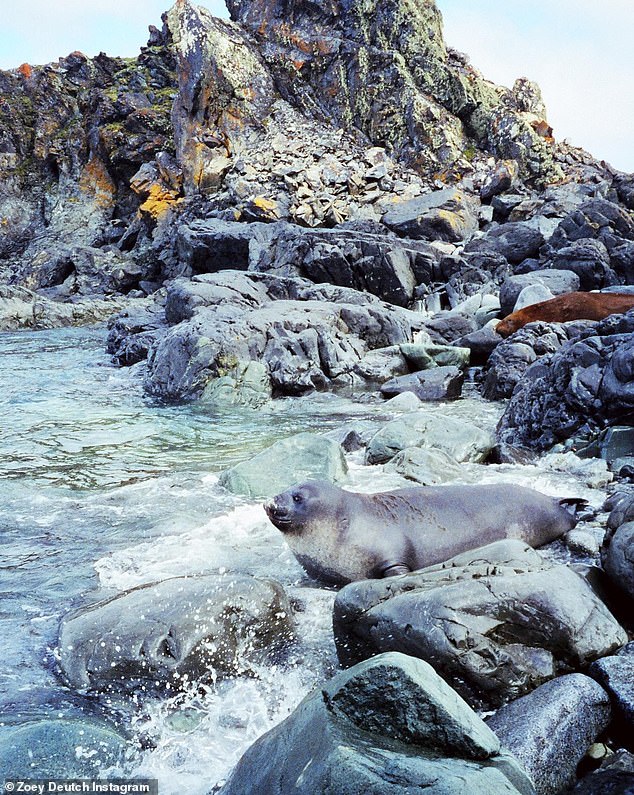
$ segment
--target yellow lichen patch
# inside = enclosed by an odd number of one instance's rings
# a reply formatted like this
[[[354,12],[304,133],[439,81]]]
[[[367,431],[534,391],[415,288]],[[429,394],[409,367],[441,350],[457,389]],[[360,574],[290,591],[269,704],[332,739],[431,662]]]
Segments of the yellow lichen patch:
[[[174,191],[170,190],[155,182],[150,188],[148,197],[143,204],[139,208],[141,212],[149,214],[153,219],[157,220],[169,210],[172,208],[178,199],[178,194]]]
[[[82,171],[78,184],[79,190],[83,193],[91,196],[98,207],[105,209],[111,207],[113,203],[116,189],[115,185],[107,169],[103,163],[98,157],[92,156]]]

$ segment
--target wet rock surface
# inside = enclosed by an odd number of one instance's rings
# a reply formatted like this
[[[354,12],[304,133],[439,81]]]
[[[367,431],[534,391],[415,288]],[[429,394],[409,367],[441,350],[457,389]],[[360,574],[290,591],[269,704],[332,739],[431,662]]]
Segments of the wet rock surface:
[[[374,791],[409,792],[413,780],[430,792],[456,793],[468,790],[492,793],[534,793],[530,780],[511,756],[500,750],[497,738],[458,695],[425,663],[402,654],[383,654],[338,675],[306,698],[289,718],[255,743],[244,756],[221,791],[225,795],[264,792],[283,792],[291,783],[298,793],[334,791],[359,794]]]
[[[89,606],[65,617],[60,628],[60,666],[65,680],[75,689],[118,691],[143,686],[169,692],[187,687],[189,683],[236,673],[250,659],[266,659],[287,642],[291,631],[292,613],[283,588],[275,582],[236,574],[169,579],[159,583],[138,587],[104,602]]]
[[[396,578],[350,584],[340,591],[335,602],[334,629],[340,661],[346,666],[386,650],[400,651],[426,660],[473,705],[495,706],[528,692],[563,671],[581,667],[625,643],[628,636],[580,576],[565,566],[554,566],[521,542],[507,541],[457,556],[448,562]],[[534,622],[534,615],[540,615],[539,626]]]

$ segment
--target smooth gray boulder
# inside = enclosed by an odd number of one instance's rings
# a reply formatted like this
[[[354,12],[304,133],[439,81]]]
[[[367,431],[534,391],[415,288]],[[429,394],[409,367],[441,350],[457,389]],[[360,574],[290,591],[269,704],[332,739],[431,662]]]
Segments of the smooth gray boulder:
[[[351,583],[340,590],[335,602],[333,623],[339,660],[349,666],[380,652],[399,651],[427,660],[472,706],[494,707],[526,693],[565,670],[575,670],[619,648],[627,639],[627,634],[581,576],[566,566],[553,564],[519,541],[502,541],[456,556],[448,561],[399,577]]]
[[[423,790],[431,795],[456,795],[467,792],[494,795],[533,794],[534,790],[529,779],[512,757],[501,750],[496,736],[455,692],[426,664],[402,654],[391,653],[380,655],[338,675],[308,696],[286,720],[255,742],[245,753],[219,795],[260,795],[267,793],[362,795],[369,793],[403,795]]]
[[[213,680],[219,675],[228,675],[248,669],[250,661],[266,660],[279,653],[291,635],[292,612],[283,588],[276,582],[238,574],[227,574],[175,578],[135,588],[115,597],[78,610],[66,616],[61,623],[59,639],[59,659],[61,671],[67,683],[76,689],[126,691],[142,685],[168,691],[179,689],[196,680]]]
[[[387,398],[393,397],[404,392],[411,392],[422,401],[433,401],[457,399],[461,396],[464,379],[464,373],[460,368],[453,366],[439,367],[393,378],[382,385],[380,390],[383,396]]]
[[[15,725],[4,725],[0,727],[0,776],[4,779],[63,779],[98,778],[104,769],[121,764],[131,749],[127,739],[110,725],[91,718],[47,718],[39,720],[29,721]]]
[[[499,738],[504,748],[510,751],[532,778],[538,795],[555,795],[574,782],[576,768],[593,742],[609,725],[611,714],[610,699],[605,690],[589,677],[578,673],[562,676],[542,685],[531,693],[501,707],[486,723]]]
[[[279,441],[247,461],[242,462],[222,473],[219,481],[221,485],[230,491],[253,499],[262,499],[279,494],[294,484],[308,480],[325,480],[335,483],[342,483],[346,480],[347,466],[340,444],[329,438],[310,433],[301,433]]]
[[[465,421],[457,420],[443,414],[418,411],[389,422],[371,439],[367,449],[366,460],[367,464],[385,463],[394,457],[399,451],[412,447],[422,447],[442,450],[459,462],[480,462],[484,460],[494,445],[494,440],[490,434]]]
[[[384,471],[397,473],[409,480],[415,481],[419,485],[429,486],[444,483],[450,480],[460,478],[463,474],[462,468],[458,462],[445,452],[439,449],[429,449],[418,447],[412,447],[401,451],[384,466]]]
[[[417,371],[435,367],[450,366],[462,368],[468,367],[470,358],[470,349],[455,346],[414,343],[406,343],[399,346],[400,350],[412,371]]]

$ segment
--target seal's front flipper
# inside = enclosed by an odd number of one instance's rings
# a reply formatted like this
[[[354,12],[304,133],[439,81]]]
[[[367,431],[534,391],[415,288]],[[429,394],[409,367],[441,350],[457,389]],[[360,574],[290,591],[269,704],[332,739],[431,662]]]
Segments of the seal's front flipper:
[[[400,563],[386,563],[379,568],[379,578],[391,577],[409,573],[412,571],[407,565]]]

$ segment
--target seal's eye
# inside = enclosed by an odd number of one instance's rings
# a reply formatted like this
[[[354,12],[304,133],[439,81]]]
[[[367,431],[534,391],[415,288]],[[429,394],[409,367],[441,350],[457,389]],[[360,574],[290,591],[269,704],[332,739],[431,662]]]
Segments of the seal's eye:
[[[293,495],[293,501],[296,503],[300,503],[303,501],[303,497],[301,496],[302,495],[297,493]]]

